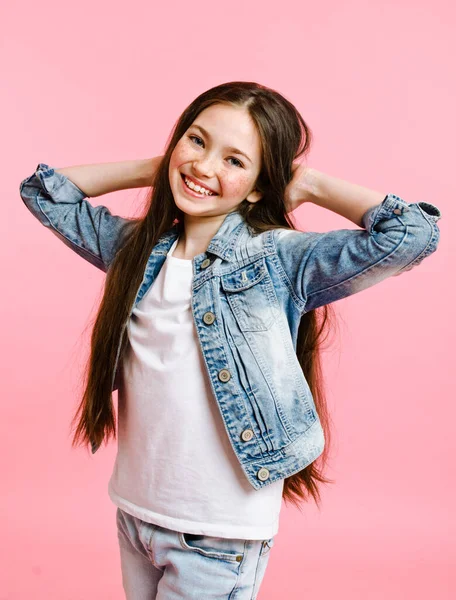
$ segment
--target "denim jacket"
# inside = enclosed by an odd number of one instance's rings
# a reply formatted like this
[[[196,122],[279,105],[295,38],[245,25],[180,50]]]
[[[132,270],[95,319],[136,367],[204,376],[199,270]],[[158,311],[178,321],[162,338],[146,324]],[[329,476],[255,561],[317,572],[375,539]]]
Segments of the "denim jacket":
[[[361,291],[391,276],[396,276],[411,269],[436,250],[440,235],[437,223],[441,216],[439,209],[428,202],[408,203],[394,194],[387,194],[380,204],[367,210],[362,218],[363,228],[335,230],[323,233],[298,231],[279,228],[256,235],[238,212],[229,213],[204,252],[193,258],[192,309],[196,330],[210,383],[234,451],[251,486],[257,489],[302,470],[316,459],[324,450],[324,435],[311,392],[296,356],[296,343],[300,318],[307,312]],[[71,249],[105,273],[114,259],[122,235],[133,221],[112,214],[106,206],[92,206],[87,197],[73,182],[47,165],[39,162],[35,173],[20,183],[20,194],[26,206],[37,219]],[[178,233],[175,225],[162,235],[152,250],[130,314],[154,282]],[[112,389],[118,389],[120,338]],[[92,443],[92,454],[99,448]],[[123,324],[122,337],[125,332],[127,322]]]

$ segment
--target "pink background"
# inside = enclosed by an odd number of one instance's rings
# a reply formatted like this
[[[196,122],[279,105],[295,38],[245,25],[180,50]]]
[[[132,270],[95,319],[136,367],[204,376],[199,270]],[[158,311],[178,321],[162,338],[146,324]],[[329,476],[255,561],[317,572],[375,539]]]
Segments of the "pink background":
[[[323,510],[283,508],[280,529],[259,596],[260,600],[313,598],[361,600],[455,598],[455,352],[454,283],[455,235],[450,232],[455,215],[455,8],[448,0],[302,3],[285,1],[268,6],[262,2],[128,3],[81,1],[73,4],[46,1],[2,7],[1,97],[2,107],[3,216],[1,220],[2,302],[2,398],[0,427],[1,489],[0,600],[123,598],[114,509],[106,490],[116,451],[114,442],[92,457],[87,451],[71,449],[69,423],[79,400],[79,380],[88,351],[90,329],[105,275],[67,248],[28,213],[19,196],[19,184],[41,162],[56,166],[144,158],[161,154],[172,125],[186,105],[204,90],[224,81],[253,80],[274,87],[294,102],[316,135],[308,164],[322,171],[385,192],[396,193],[409,202],[429,201],[442,211],[440,249],[415,270],[334,304],[340,325],[325,359],[328,398],[335,427],[332,460],[327,474],[337,482],[323,490]],[[338,215],[307,204],[294,213],[302,229],[322,231],[355,226]],[[130,190],[95,199],[119,214],[131,217],[140,206],[146,190]]]

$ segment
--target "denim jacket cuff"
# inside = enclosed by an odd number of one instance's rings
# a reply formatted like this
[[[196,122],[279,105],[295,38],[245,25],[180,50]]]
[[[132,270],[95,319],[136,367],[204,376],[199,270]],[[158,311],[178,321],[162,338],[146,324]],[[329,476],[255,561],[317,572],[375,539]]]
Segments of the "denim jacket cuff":
[[[51,196],[56,201],[64,201],[68,202],[70,196],[73,202],[78,202],[88,196],[68,178],[62,174],[57,172],[54,168],[44,163],[39,163],[36,168],[35,174],[41,183],[43,187]]]
[[[394,194],[388,193],[380,204],[369,209],[365,213],[362,218],[362,222],[364,227],[369,233],[373,233],[375,225],[379,222],[393,217],[395,215],[399,216],[408,211],[411,205],[401,198]],[[426,202],[419,202],[417,204],[423,214],[431,224],[436,223],[441,217],[440,210],[435,206]]]

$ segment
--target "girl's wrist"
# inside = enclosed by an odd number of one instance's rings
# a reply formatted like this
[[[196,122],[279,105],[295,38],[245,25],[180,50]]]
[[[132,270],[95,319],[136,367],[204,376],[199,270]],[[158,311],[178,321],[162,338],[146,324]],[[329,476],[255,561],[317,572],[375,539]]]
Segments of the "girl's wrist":
[[[163,156],[156,156],[156,157],[145,159],[141,159],[136,161],[137,165],[138,175],[138,187],[148,187],[154,185],[155,176],[162,159],[163,159]]]
[[[306,167],[304,172],[304,176],[300,183],[300,187],[302,202],[314,202],[318,198],[320,191],[319,185],[321,173],[317,170],[311,167]]]

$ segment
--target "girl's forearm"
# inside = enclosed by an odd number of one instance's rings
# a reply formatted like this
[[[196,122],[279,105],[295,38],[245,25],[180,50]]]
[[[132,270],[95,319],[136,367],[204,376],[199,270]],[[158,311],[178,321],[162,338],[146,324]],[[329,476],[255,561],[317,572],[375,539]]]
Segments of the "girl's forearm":
[[[362,217],[368,209],[381,203],[387,194],[364,187],[329,175],[312,168],[309,173],[308,184],[310,190],[308,201],[328,209],[348,219],[362,228]]]
[[[151,186],[158,166],[163,156],[158,156],[153,158],[136,160],[80,165],[61,168],[56,168],[55,171],[64,175],[80,188],[88,197],[95,197],[115,191],[125,189]]]

